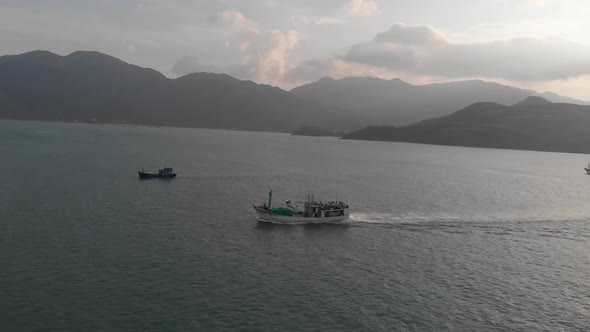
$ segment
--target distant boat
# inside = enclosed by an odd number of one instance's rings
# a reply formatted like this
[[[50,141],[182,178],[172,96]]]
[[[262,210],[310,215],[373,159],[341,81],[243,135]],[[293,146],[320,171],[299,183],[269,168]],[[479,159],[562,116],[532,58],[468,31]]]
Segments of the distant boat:
[[[138,171],[139,177],[139,179],[153,179],[157,178],[166,179],[170,179],[175,178],[177,174],[173,172],[173,168],[162,168],[156,174],[148,173],[144,172],[143,169],[140,171]]]
[[[306,203],[304,202],[303,210],[299,210],[297,206],[293,207],[291,201],[287,201],[285,207],[272,207],[272,190],[269,193],[268,205],[264,203],[258,206],[254,205],[257,215],[257,221],[264,222],[282,224],[297,224],[320,223],[340,223],[349,219],[349,206],[345,203],[340,201],[316,202],[313,195],[308,195]]]
[[[587,175],[590,175],[590,163],[589,163],[587,168],[584,168],[585,172],[586,170]]]

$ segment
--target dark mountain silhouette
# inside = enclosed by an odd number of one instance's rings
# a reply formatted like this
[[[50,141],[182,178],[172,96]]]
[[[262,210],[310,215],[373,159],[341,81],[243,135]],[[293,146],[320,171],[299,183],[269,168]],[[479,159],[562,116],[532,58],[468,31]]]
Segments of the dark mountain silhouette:
[[[278,88],[239,80],[224,74],[197,73],[170,80],[157,71],[132,65],[110,56],[95,52],[76,52],[66,56],[61,56],[45,51],[35,51],[19,55],[0,57],[0,118],[31,120],[74,121],[180,126],[187,127],[219,128],[290,132],[305,126],[319,126],[333,130],[348,130],[361,128],[362,120],[350,112],[302,99]]]
[[[540,106],[542,107],[552,103],[549,101],[541,97],[535,96],[531,96],[513,105],[516,106],[529,106],[533,107],[536,106]]]
[[[364,114],[369,122],[374,124],[405,125],[430,118],[444,116],[476,102],[485,101],[494,102],[507,105],[511,105],[529,96],[538,95],[535,91],[521,89],[479,80],[463,81],[422,85],[412,85],[397,79],[390,80],[362,77],[352,77],[336,80],[328,77],[293,89],[292,93],[300,97]],[[547,92],[539,95],[556,102],[567,102],[580,104],[584,102]]]
[[[344,135],[344,139],[375,140],[463,146],[564,152],[583,153],[590,153],[590,106],[561,103],[552,103],[542,98],[532,96],[511,106],[488,102],[481,102],[473,104],[448,116],[422,121],[411,125],[400,127],[370,127]]]

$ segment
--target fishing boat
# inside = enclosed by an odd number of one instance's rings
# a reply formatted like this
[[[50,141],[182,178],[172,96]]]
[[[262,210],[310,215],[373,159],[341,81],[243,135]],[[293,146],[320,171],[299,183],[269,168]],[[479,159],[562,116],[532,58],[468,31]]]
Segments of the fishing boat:
[[[587,175],[590,175],[590,163],[589,163],[587,168],[584,168],[584,170],[585,170]]]
[[[169,168],[165,168],[159,169],[158,173],[152,174],[154,173],[147,173],[143,171],[145,170],[138,171],[139,177],[139,179],[153,179],[157,178],[164,179],[170,179],[175,178],[177,174],[173,172],[173,168]]]
[[[304,206],[300,210],[298,206],[293,206],[290,200],[286,202],[285,206],[281,207],[272,207],[272,190],[268,194],[268,205],[266,202],[260,205],[253,205],[257,215],[258,222],[264,222],[280,224],[297,224],[320,223],[341,223],[345,221],[349,218],[349,207],[346,203],[339,201],[330,201],[324,202],[320,201],[316,201],[314,195],[308,195],[306,202],[301,202]]]

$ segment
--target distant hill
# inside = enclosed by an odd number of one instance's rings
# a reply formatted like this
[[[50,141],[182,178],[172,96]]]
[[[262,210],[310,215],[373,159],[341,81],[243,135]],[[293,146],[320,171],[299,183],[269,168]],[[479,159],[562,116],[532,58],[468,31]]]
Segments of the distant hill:
[[[444,116],[476,102],[485,101],[511,105],[529,96],[541,96],[551,101],[583,104],[584,102],[548,92],[540,94],[534,91],[516,88],[479,80],[463,81],[422,85],[413,85],[397,79],[389,80],[364,77],[352,77],[336,80],[328,77],[296,88],[290,91],[299,97],[363,114],[369,123],[400,126],[431,118]]]
[[[9,119],[67,121],[159,125],[289,132],[305,126],[319,126],[333,130],[345,130],[357,129],[367,124],[351,112],[300,98],[278,88],[239,80],[225,74],[196,73],[170,80],[157,71],[132,65],[110,56],[96,52],[79,51],[66,56],[61,56],[45,51],[35,51],[24,54],[0,57],[0,118]]]
[[[505,106],[500,104],[488,102],[481,102],[473,104],[448,116],[422,121],[411,125],[400,127],[370,127],[345,135],[343,139],[375,140],[477,147],[514,149],[582,153],[590,153],[590,106],[561,103],[552,103],[540,97],[529,97],[511,106]]]
[[[346,134],[342,132],[338,132],[315,127],[303,127],[305,128],[300,128],[292,133],[292,135],[299,136],[327,136],[340,137]]]

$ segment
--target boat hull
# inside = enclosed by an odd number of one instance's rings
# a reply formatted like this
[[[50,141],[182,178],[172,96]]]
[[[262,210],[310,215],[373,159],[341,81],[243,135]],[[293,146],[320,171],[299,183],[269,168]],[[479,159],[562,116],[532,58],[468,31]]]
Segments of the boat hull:
[[[344,215],[338,216],[318,218],[313,217],[293,216],[285,216],[281,215],[273,214],[266,210],[258,208],[256,208],[257,217],[257,221],[262,222],[268,223],[283,224],[336,224],[345,222],[349,219],[349,214],[346,209]]]
[[[139,170],[139,173],[138,171],[139,179],[143,180],[148,179],[171,179],[176,177],[176,175],[175,173],[169,174],[153,174],[141,172]]]

